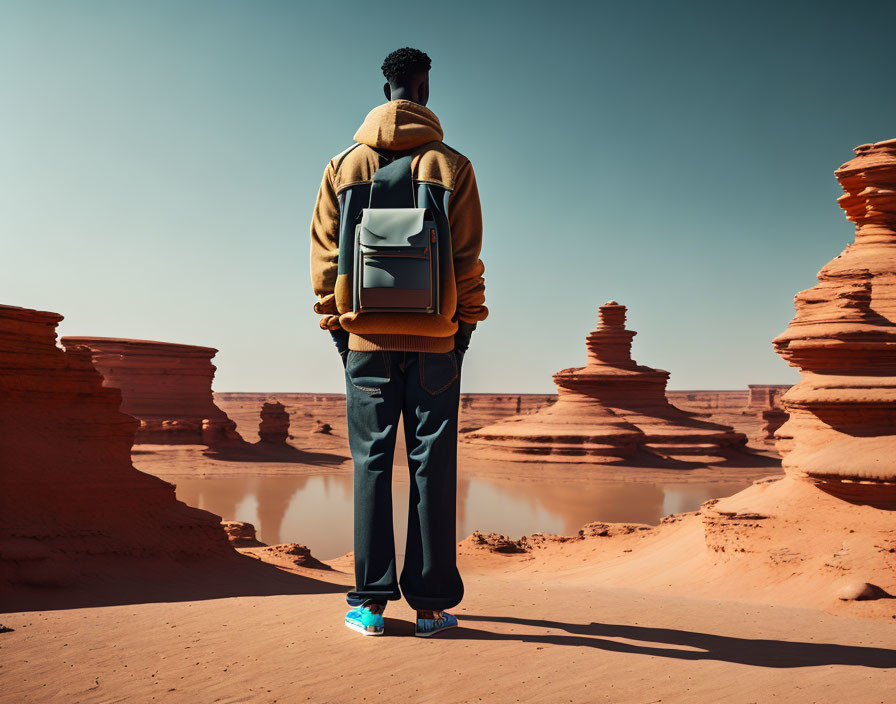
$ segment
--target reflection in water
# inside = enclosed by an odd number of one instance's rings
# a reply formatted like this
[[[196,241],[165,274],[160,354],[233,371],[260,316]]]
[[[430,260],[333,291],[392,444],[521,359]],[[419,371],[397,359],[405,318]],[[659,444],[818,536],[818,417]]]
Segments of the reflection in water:
[[[515,538],[536,532],[573,534],[586,523],[595,521],[657,524],[665,514],[694,510],[708,499],[728,496],[748,486],[750,482],[663,485],[642,483],[512,482],[460,476],[458,482],[457,537],[461,539],[476,530],[497,532]],[[352,477],[346,473],[296,476],[189,478],[175,478],[178,500],[220,515],[224,519],[250,522],[256,526],[259,539],[266,543],[295,542],[309,545],[318,558],[329,559],[352,551]],[[393,511],[397,552],[404,553],[409,487],[407,478],[397,473],[393,488]]]

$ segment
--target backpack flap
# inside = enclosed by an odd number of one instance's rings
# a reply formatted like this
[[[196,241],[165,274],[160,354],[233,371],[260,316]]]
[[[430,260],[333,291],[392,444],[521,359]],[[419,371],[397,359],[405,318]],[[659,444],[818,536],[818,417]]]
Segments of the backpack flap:
[[[423,208],[367,208],[362,211],[359,238],[362,247],[425,247],[429,245],[430,237],[425,226],[427,210]]]

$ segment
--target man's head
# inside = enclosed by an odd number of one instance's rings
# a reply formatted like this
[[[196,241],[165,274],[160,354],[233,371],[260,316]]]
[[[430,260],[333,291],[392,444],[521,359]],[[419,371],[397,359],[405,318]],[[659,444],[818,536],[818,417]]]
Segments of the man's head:
[[[389,54],[385,59],[382,65],[382,71],[387,80],[384,86],[384,92],[387,100],[408,100],[425,106],[429,96],[429,72],[431,65],[431,61],[427,54],[416,49],[408,48],[401,48]]]

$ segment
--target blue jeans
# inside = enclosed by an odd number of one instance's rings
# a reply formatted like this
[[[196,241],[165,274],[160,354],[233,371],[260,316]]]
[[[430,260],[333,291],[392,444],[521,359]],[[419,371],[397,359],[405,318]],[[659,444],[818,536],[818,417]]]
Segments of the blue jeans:
[[[364,352],[349,350],[345,359],[349,443],[354,463],[354,547],[356,590],[347,594],[350,605],[369,599],[383,603],[404,597],[412,608],[420,610],[443,610],[457,605],[463,597],[463,583],[456,565],[456,501],[457,439],[461,353],[454,351],[443,353],[388,351]],[[410,480],[410,491],[406,549],[400,579],[396,579],[396,563],[392,517],[392,468],[398,420],[403,413]]]

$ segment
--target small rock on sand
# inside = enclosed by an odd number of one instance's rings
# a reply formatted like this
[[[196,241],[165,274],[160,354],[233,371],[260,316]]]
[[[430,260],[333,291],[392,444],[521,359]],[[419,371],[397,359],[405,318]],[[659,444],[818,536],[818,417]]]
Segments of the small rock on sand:
[[[222,521],[222,525],[226,531],[228,539],[233,546],[241,548],[254,547],[260,547],[266,545],[257,539],[255,526],[251,523],[236,521]]]
[[[882,598],[892,598],[894,597],[878,586],[865,582],[851,582],[841,588],[837,595],[839,599],[845,601],[851,601],[874,600]]]

